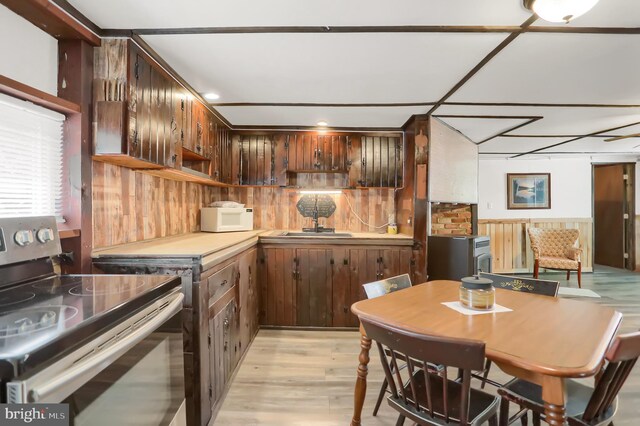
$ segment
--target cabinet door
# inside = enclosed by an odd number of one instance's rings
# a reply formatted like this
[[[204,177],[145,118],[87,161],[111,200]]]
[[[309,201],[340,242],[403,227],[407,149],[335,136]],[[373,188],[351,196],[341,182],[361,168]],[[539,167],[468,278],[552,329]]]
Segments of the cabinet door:
[[[360,149],[361,157],[361,177],[359,180],[359,185],[367,187],[398,187],[402,186],[402,175],[403,171],[402,162],[402,141],[400,137],[372,136],[362,136]]]
[[[181,93],[184,100],[182,123],[182,130],[181,136],[183,148],[195,152],[195,140],[193,132],[193,108],[194,102],[193,100],[186,90],[182,89]]]
[[[407,273],[407,274],[411,274],[411,266],[412,250],[409,248],[395,248],[393,249],[387,249],[381,250],[381,262],[380,266],[381,278],[387,278]]]
[[[149,161],[151,160],[151,138],[150,133],[151,129],[152,89],[152,84],[151,80],[152,68],[139,54],[136,58],[137,68],[137,85],[136,96],[137,100],[136,121],[136,130],[133,135],[133,156]]]
[[[345,327],[353,325],[352,316],[350,309],[351,305],[354,301],[352,286],[349,249],[341,248],[332,249],[331,260],[332,302],[332,325],[335,327]],[[354,281],[353,286],[358,286]]]
[[[257,249],[254,248],[243,254],[238,260],[239,268],[239,299],[238,306],[239,328],[239,344],[240,355],[245,352],[258,328],[258,294],[256,274],[257,258]]]
[[[331,326],[332,289],[331,270],[331,250],[323,249],[296,249],[297,267],[297,285],[296,289],[297,325],[302,326]]]
[[[226,381],[225,362],[225,355],[227,352],[225,345],[225,337],[224,322],[226,313],[224,309],[215,316],[209,320],[209,335],[211,340],[210,351],[210,372],[211,394],[211,406],[213,407],[218,400],[222,397],[224,390]]]
[[[350,284],[349,303],[352,304],[360,300],[367,299],[362,285],[367,283],[376,281],[380,279],[380,254],[379,250],[375,250],[360,248],[358,249],[350,249],[349,253],[350,271]],[[349,312],[349,326],[357,326],[359,322],[356,316]]]
[[[296,280],[295,249],[287,248],[270,248],[263,250],[264,266],[264,272],[263,276],[266,282],[263,286],[262,297],[265,299],[261,301],[262,309],[264,313],[263,324],[268,325],[275,325],[288,326],[299,325],[296,321],[296,312],[298,308],[296,294]]]

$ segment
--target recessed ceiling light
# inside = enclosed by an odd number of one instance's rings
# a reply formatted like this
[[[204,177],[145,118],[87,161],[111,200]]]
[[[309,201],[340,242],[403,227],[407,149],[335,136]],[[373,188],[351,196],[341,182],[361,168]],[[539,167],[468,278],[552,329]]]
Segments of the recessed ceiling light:
[[[205,99],[210,100],[216,100],[220,98],[220,97],[218,94],[214,93],[210,92],[212,93],[208,93],[204,94]]]
[[[321,127],[327,127],[328,125],[329,124],[325,121],[321,121],[317,122],[317,125]]]

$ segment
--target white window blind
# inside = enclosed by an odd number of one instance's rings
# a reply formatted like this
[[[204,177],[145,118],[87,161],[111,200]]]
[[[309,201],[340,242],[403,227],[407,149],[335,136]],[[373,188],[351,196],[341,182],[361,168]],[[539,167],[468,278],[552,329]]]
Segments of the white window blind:
[[[62,203],[63,189],[62,182],[63,152],[62,148],[64,115],[0,93],[0,217],[9,217],[55,215],[62,221]]]

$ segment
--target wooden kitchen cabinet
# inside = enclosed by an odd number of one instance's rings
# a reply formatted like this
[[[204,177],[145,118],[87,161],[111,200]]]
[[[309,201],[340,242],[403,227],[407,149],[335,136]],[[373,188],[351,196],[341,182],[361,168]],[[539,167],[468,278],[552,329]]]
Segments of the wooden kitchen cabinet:
[[[271,246],[262,248],[260,264],[262,269],[260,321],[262,325],[285,326],[354,327],[358,325],[358,320],[350,311],[351,305],[365,297],[362,284],[405,273],[411,273],[412,249],[408,247],[381,248],[377,247],[338,246],[325,248],[320,246],[291,248]]]
[[[358,162],[359,176],[357,182],[357,186],[366,187],[389,187],[400,188],[403,184],[403,146],[402,137],[398,136],[374,136],[362,135],[360,141],[359,158],[352,158],[353,163]]]
[[[177,106],[180,102],[179,87],[164,71],[155,66],[147,56],[131,42],[122,41],[116,44],[108,43],[99,50],[94,85],[96,124],[96,133],[94,142],[94,159],[110,162],[136,168],[173,168],[177,165],[180,136],[178,122],[180,118],[176,116]]]
[[[209,347],[209,358],[211,378],[209,391],[209,395],[212,405],[221,400],[225,389],[238,362],[237,349],[236,327],[237,323],[235,314],[236,308],[235,300],[231,300],[226,304],[222,310],[209,320],[209,332],[210,336]]]
[[[239,330],[238,345],[240,354],[244,352],[259,329],[258,311],[259,313],[259,301],[257,261],[257,249],[253,248],[248,251],[239,257],[238,263],[239,285],[238,291],[239,319]]]

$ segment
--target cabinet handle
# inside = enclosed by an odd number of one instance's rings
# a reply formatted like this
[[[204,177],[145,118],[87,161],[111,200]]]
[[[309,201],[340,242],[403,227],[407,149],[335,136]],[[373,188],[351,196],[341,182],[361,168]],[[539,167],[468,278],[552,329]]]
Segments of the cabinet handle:
[[[349,264],[349,260],[346,258],[344,258],[343,261],[343,265],[347,265]]]
[[[227,285],[228,281],[226,279],[222,281],[220,285],[222,287],[226,285]]]

